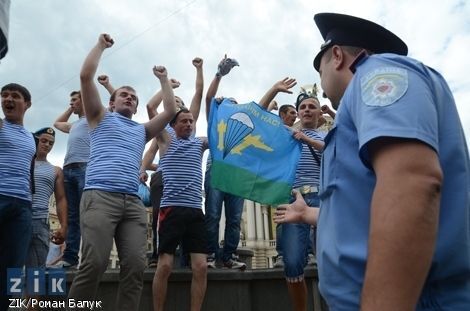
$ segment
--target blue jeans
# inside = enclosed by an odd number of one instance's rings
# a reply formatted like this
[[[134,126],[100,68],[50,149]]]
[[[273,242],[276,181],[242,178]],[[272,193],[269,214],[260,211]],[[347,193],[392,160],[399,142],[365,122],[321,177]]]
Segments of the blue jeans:
[[[32,213],[31,202],[24,200],[8,196],[0,195],[0,284],[0,311],[8,310],[8,300],[6,284],[7,284],[7,268],[22,268],[24,264],[30,241],[32,232]]]
[[[210,186],[210,171],[206,172],[204,187],[206,195],[205,206],[205,218],[207,234],[208,248],[209,254],[214,253],[217,255],[219,247],[219,224],[221,216],[222,204],[224,204],[225,208],[226,226],[225,226],[223,250],[222,257],[222,261],[226,262],[230,260],[237,249],[240,239],[240,225],[243,208],[244,199],[221,191]]]
[[[309,224],[299,223],[285,223],[282,227],[281,244],[283,256],[286,279],[293,282],[299,281],[303,279],[304,269],[306,262],[307,250],[310,243],[310,230],[311,226]],[[302,196],[309,206],[319,206],[319,200],[318,193],[309,193]]]
[[[311,239],[307,245],[307,254],[316,254],[316,227],[311,226],[310,231],[309,237]],[[281,247],[282,241],[282,230],[283,224],[277,224],[276,227],[276,251],[278,256],[283,256],[282,245]]]
[[[80,230],[80,202],[85,182],[86,167],[88,163],[84,162],[82,163],[74,163],[63,167],[65,192],[68,205],[68,232],[66,242],[66,248],[62,259],[72,265],[78,264],[78,255],[80,247],[80,241],[81,237]]]

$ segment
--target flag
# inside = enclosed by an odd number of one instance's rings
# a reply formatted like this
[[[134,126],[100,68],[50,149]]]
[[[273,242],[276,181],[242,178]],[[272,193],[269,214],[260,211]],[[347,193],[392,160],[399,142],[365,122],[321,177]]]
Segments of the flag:
[[[301,150],[301,144],[293,138],[291,130],[286,127],[278,116],[267,111],[254,102],[246,104],[234,104],[230,99],[225,99],[219,105],[214,98],[211,105],[208,128],[209,145],[212,159],[211,174],[211,186],[220,190],[257,202],[273,205],[288,203]]]

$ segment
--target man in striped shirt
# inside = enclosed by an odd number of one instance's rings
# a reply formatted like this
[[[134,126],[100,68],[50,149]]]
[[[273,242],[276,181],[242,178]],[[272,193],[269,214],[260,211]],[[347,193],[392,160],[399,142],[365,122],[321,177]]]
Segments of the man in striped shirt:
[[[137,310],[143,286],[143,273],[146,265],[145,260],[147,225],[147,218],[145,208],[137,195],[139,183],[139,168],[146,142],[156,136],[174,116],[176,112],[174,96],[164,66],[155,66],[152,71],[160,81],[163,94],[164,111],[147,123],[141,124],[130,119],[137,111],[138,100],[135,90],[128,86],[118,87],[111,96],[109,103],[114,112],[108,111],[102,104],[94,79],[99,62],[104,50],[111,47],[115,41],[107,34],[102,34],[84,61],[80,75],[82,98],[90,131],[90,159],[87,169],[85,185],[80,205],[80,220],[82,232],[82,259],[79,270],[70,289],[69,297],[78,300],[94,300],[101,276],[107,268],[110,253],[115,239],[120,263],[120,283],[115,306],[102,306],[106,309],[119,310]]]
[[[45,268],[49,247],[50,240],[56,244],[62,244],[65,240],[67,232],[67,204],[64,187],[64,176],[61,168],[53,165],[47,161],[47,156],[51,150],[55,142],[55,132],[51,127],[46,127],[35,132],[34,135],[38,142],[36,156],[34,163],[34,169],[35,191],[32,198],[32,235],[26,260],[26,267],[36,267]],[[53,192],[55,196],[57,212],[60,224],[60,228],[53,233],[52,238],[50,238],[49,216],[49,200]]]
[[[0,255],[0,311],[8,310],[8,299],[6,286],[7,268],[21,268],[24,264],[31,235],[31,202],[32,198],[31,183],[31,170],[32,162],[36,149],[34,139],[31,133],[24,128],[23,121],[26,110],[31,106],[31,96],[29,92],[24,86],[14,83],[10,83],[1,88],[1,105],[5,118],[0,120]]]
[[[296,108],[301,125],[300,130],[294,130],[293,135],[295,139],[299,140],[302,144],[301,156],[297,166],[293,190],[299,191],[311,207],[319,207],[318,189],[320,176],[321,153],[324,146],[323,137],[316,131],[318,120],[322,114],[320,104],[315,94],[311,95],[302,93],[297,97]],[[307,248],[309,243],[310,225],[302,223],[287,223],[283,224],[281,242],[281,248],[283,253],[284,267],[289,295],[293,305],[293,310],[307,310],[307,289],[304,277],[304,268],[306,261]],[[295,85],[291,79],[286,78],[277,82],[272,87],[263,97],[260,101],[260,105],[266,108],[268,103],[280,92],[292,93],[289,89]]]
[[[158,259],[158,248],[157,244],[158,238],[157,225],[161,199],[163,194],[163,181],[161,168],[157,164],[156,171],[152,176],[150,182],[150,193],[152,205],[152,222],[153,244],[153,251],[149,263],[149,267],[156,267]],[[195,124],[199,116],[204,84],[203,73],[203,58],[196,57],[191,61],[196,70],[195,92],[192,98],[189,110],[192,114]],[[152,168],[153,163],[158,149],[156,138],[144,155],[140,171],[140,175],[141,181],[145,182],[148,177],[146,170]],[[157,109],[162,100],[162,93],[160,89],[147,103],[147,112],[150,120],[157,115]],[[177,108],[185,107],[183,100],[179,97],[175,95],[175,99]],[[180,82],[175,79],[170,79],[170,84],[174,90],[180,86]],[[166,129],[170,135],[174,135],[174,131],[171,126],[167,126]],[[186,258],[182,254],[181,263],[184,267],[186,264]]]
[[[181,108],[169,125],[174,129],[175,135],[171,135],[165,131],[159,136],[160,164],[163,174],[164,187],[160,209],[158,230],[159,236],[159,243],[158,247],[159,259],[153,283],[153,292],[154,310],[162,310],[165,303],[168,279],[172,271],[174,255],[178,244],[182,241],[183,249],[190,254],[192,274],[191,295],[191,310],[199,310],[202,306],[207,284],[207,247],[205,223],[202,208],[202,154],[208,147],[207,137],[193,137],[194,123],[194,117],[189,110]]]
[[[70,95],[70,107],[62,114],[58,117],[54,123],[54,127],[63,132],[69,134],[63,168],[65,191],[68,207],[67,211],[68,217],[68,232],[65,251],[62,260],[54,265],[58,268],[73,268],[77,266],[79,261],[78,255],[79,251],[81,238],[80,231],[79,207],[85,181],[85,176],[87,164],[89,160],[90,147],[89,130],[87,121],[84,114],[84,110],[80,92],[74,90]],[[77,114],[79,118],[76,122],[69,122],[69,119],[72,114]]]
[[[205,195],[205,217],[208,245],[208,253],[207,264],[208,268],[216,268],[216,261],[221,260],[224,267],[242,270],[246,270],[246,264],[238,259],[236,252],[240,239],[240,224],[243,210],[244,200],[243,198],[222,191],[211,186],[211,167],[212,159],[210,153],[206,165],[204,185]],[[239,63],[235,60],[226,56],[218,63],[218,69],[210,85],[206,94],[206,120],[209,120],[212,99],[215,98],[222,78],[230,72]],[[219,225],[221,217],[222,209],[224,207],[225,215],[225,229],[223,238],[224,242],[221,254],[219,254]],[[234,99],[232,102],[237,103]]]

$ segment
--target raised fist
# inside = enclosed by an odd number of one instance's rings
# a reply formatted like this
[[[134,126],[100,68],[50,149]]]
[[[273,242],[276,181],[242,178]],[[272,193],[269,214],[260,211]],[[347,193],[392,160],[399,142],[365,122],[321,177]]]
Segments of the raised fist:
[[[192,64],[197,68],[201,68],[203,64],[203,59],[198,57],[197,57],[192,60]]]
[[[110,48],[114,43],[114,41],[109,34],[101,34],[99,37],[99,44],[104,48]]]
[[[163,66],[154,66],[153,68],[153,72],[156,77],[160,79],[168,77],[167,76],[167,71],[165,67]]]
[[[98,82],[102,85],[105,86],[103,85],[108,85],[109,83],[109,77],[106,75],[99,75],[97,78]]]
[[[175,79],[171,78],[170,80],[170,84],[173,89],[175,89],[179,87],[180,86],[180,82]]]

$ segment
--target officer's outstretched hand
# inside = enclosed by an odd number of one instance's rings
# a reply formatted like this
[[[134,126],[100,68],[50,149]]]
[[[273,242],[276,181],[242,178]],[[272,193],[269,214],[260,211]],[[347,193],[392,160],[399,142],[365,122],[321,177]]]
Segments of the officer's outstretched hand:
[[[283,204],[278,206],[275,212],[274,221],[276,223],[308,223],[314,225],[316,224],[318,216],[318,208],[312,208],[307,205],[300,192],[294,190],[293,193],[297,199],[293,203],[289,204]]]

